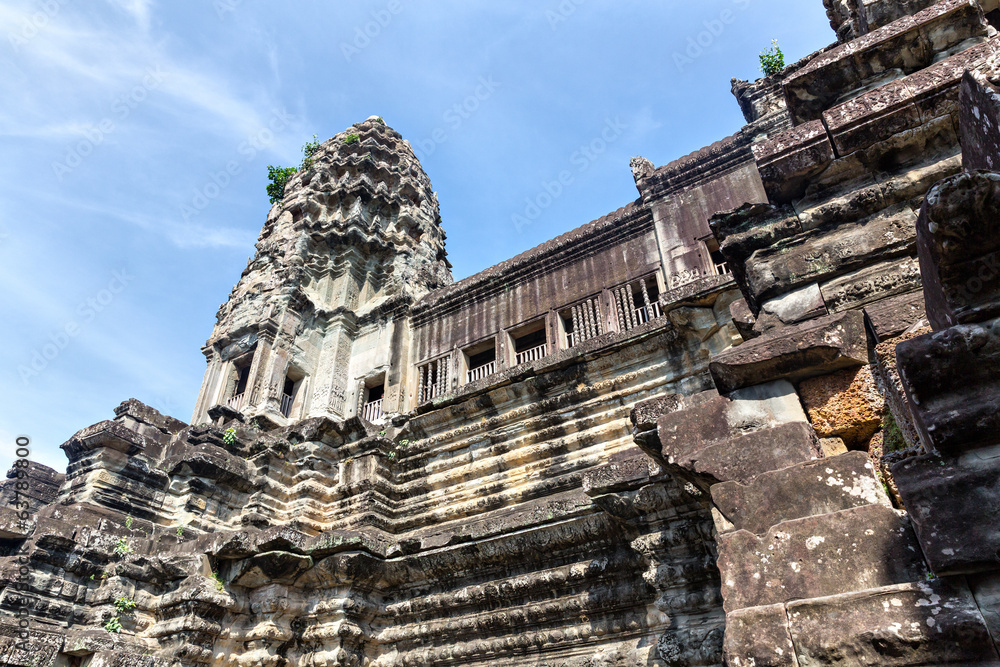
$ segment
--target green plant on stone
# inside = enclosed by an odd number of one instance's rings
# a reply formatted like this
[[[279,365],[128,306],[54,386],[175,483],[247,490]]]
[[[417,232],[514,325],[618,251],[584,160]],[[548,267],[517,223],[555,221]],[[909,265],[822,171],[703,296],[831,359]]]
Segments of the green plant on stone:
[[[321,145],[317,138],[317,134],[313,134],[312,140],[303,145],[302,149],[303,155],[303,161],[300,168],[302,170],[308,170],[312,168],[314,164],[312,158],[314,154],[318,151]]]
[[[289,180],[294,176],[297,171],[294,167],[283,167],[268,165],[268,178],[270,182],[265,188],[271,204],[279,203],[284,197],[286,187]]]
[[[136,603],[131,599],[123,596],[115,600],[114,605],[120,616],[128,614],[136,607]]]
[[[118,556],[123,556],[134,553],[134,551],[129,544],[125,537],[119,537],[116,542],[114,548],[114,553]]]
[[[908,445],[892,413],[888,412],[883,419],[883,454],[899,451],[906,449]]]
[[[250,428],[256,430],[261,430],[260,420],[256,417],[255,417],[251,420],[250,424]]]
[[[379,116],[380,117],[376,117],[375,121],[384,126],[385,124],[385,122],[383,118]]]
[[[236,428],[227,428],[223,435],[223,442],[227,445],[233,446],[236,442]]]
[[[123,628],[119,616],[112,616],[103,626],[104,630],[111,634],[119,634]]]
[[[350,145],[360,142],[360,135],[352,133],[346,136],[343,140],[345,144]]]
[[[133,517],[129,514],[126,519],[125,524],[126,528],[131,531],[133,523]]]
[[[224,584],[218,572],[213,571],[211,577],[214,581],[214,583],[218,591],[223,592],[225,589]]]
[[[785,64],[784,55],[779,45],[777,40],[772,40],[771,47],[762,52],[759,57],[761,70],[765,76],[771,76],[785,70]]]
[[[176,529],[176,534],[178,538],[179,538],[183,537],[184,533],[184,527],[179,525]]]

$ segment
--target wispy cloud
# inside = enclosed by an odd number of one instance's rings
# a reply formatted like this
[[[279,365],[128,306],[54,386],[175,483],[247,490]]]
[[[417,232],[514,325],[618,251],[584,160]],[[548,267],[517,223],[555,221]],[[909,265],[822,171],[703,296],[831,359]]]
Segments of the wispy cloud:
[[[150,18],[153,0],[108,0],[111,4],[123,10],[133,17],[140,28],[144,32],[148,32],[150,24]]]

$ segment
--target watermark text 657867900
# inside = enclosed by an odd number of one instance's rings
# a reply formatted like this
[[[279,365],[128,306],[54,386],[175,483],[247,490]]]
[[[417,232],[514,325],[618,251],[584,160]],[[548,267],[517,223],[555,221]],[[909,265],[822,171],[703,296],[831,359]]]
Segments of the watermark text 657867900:
[[[31,608],[31,599],[23,593],[30,589],[30,563],[25,545],[18,552],[12,555],[16,562],[16,567],[12,572],[12,580],[8,585],[8,590],[14,591],[7,599],[18,619],[18,636],[14,647],[17,652],[27,655],[31,652],[30,614]],[[15,460],[11,472],[14,488],[9,504],[17,518],[17,528],[25,533],[29,531],[33,522],[31,512],[32,505],[30,501],[30,480],[28,475],[31,439],[26,436],[18,436],[15,441]]]

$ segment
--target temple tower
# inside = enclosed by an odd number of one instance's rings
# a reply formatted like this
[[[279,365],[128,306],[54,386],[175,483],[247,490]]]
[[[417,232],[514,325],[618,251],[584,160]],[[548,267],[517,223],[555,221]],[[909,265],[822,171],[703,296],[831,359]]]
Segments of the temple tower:
[[[256,252],[217,317],[217,324],[203,351],[209,361],[192,422],[210,421],[209,410],[233,409],[248,417],[280,424],[309,417],[347,418],[366,411],[370,422],[400,410],[407,379],[410,305],[431,290],[452,283],[436,194],[408,142],[375,116],[326,141],[311,158],[311,165],[297,172],[287,185],[283,200],[272,207],[256,245]]]

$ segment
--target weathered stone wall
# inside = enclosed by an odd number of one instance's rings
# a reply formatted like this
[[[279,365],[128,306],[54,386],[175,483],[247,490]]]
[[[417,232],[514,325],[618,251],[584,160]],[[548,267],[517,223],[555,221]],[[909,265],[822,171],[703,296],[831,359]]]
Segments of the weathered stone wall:
[[[0,664],[15,666],[540,665],[574,667],[653,665],[996,665],[1000,627],[997,450],[998,282],[996,233],[999,39],[985,15],[997,8],[970,0],[908,1],[826,2],[840,42],[758,83],[733,82],[748,125],[733,136],[662,167],[634,158],[638,201],[462,282],[451,284],[435,194],[405,140],[375,117],[326,142],[268,217],[252,258],[205,347],[208,369],[191,426],[130,399],[109,420],[81,430],[63,446],[69,462],[65,476],[27,461],[11,471],[0,495]],[[524,323],[542,322],[544,351],[518,362],[510,347]],[[466,364],[483,340],[496,346],[496,365],[474,376]]]

